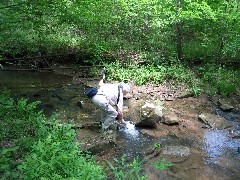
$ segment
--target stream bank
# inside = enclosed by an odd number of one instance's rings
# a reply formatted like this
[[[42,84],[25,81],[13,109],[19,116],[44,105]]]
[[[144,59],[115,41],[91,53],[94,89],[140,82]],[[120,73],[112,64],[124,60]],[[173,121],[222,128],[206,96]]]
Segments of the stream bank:
[[[103,162],[106,160],[112,161],[112,157],[120,157],[124,154],[128,155],[126,160],[130,161],[135,157],[148,158],[143,165],[146,175],[151,179],[240,179],[239,168],[240,156],[239,152],[240,140],[240,130],[239,126],[240,120],[240,101],[239,96],[228,98],[224,98],[220,96],[209,97],[208,95],[202,95],[198,97],[194,97],[183,91],[187,88],[183,86],[173,86],[168,83],[157,86],[145,85],[147,86],[136,86],[132,85],[132,93],[127,95],[125,102],[125,116],[129,124],[138,122],[129,113],[129,107],[134,107],[134,104],[142,100],[153,102],[160,100],[164,108],[172,111],[167,119],[177,118],[178,123],[171,124],[167,124],[168,121],[161,121],[157,122],[155,127],[141,127],[131,126],[127,129],[117,130],[115,136],[117,141],[113,142],[101,136],[99,132],[98,120],[100,111],[96,109],[83,93],[87,88],[96,84],[98,80],[91,77],[86,77],[86,69],[82,69],[78,71],[74,72],[70,69],[64,68],[56,69],[54,73],[50,72],[30,72],[16,72],[0,71],[2,77],[9,78],[11,87],[18,97],[25,97],[32,101],[39,100],[42,102],[39,108],[44,110],[46,114],[50,116],[54,112],[58,112],[60,119],[64,122],[70,122],[76,124],[88,124],[92,122],[93,126],[77,129],[78,136],[77,141],[81,142],[81,148],[89,150],[96,155],[96,159]],[[220,125],[215,126],[214,122],[199,118],[200,114],[209,115],[219,115],[228,120],[230,126],[222,129]],[[162,159],[175,164],[166,170],[160,171],[152,166],[152,164]],[[160,144],[161,148],[160,152],[151,151],[154,149],[154,144]],[[10,84],[2,79],[0,81],[4,86]],[[22,85],[17,87],[16,82]],[[22,73],[26,73],[24,77]],[[26,81],[26,77],[30,78]]]

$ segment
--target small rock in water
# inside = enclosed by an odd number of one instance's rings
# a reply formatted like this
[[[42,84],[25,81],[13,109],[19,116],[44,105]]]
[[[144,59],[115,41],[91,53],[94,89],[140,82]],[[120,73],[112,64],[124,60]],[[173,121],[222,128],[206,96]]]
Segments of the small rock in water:
[[[186,156],[190,155],[190,149],[188,147],[182,146],[167,146],[163,148],[163,154],[166,154],[180,156]]]

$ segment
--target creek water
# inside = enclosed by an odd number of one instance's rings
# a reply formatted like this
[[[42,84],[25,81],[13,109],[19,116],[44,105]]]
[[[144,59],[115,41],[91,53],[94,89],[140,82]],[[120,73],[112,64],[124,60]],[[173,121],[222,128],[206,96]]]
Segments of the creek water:
[[[231,137],[234,134],[240,134],[240,127],[239,112],[234,112],[228,113],[216,108],[217,113],[229,120],[233,128],[223,130],[207,129],[202,130],[203,133],[200,141],[193,138],[189,138],[173,135],[175,134],[162,135],[158,137],[147,135],[140,129],[136,127],[131,119],[127,119],[126,127],[118,129],[116,139],[117,145],[114,149],[114,155],[121,157],[125,153],[130,160],[137,156],[144,158],[145,154],[152,148],[155,143],[160,144],[166,149],[163,149],[164,157],[176,162],[176,168],[171,169],[167,175],[160,172],[161,179],[240,179],[240,139]],[[66,122],[70,121],[76,123],[80,123],[88,121],[96,121],[98,118],[98,112],[84,94],[86,87],[82,84],[76,84],[72,83],[72,77],[51,72],[12,71],[0,71],[0,89],[6,88],[11,90],[15,96],[19,98],[24,97],[32,101],[41,100],[39,108],[44,110],[48,117],[53,113],[58,111],[60,119]],[[155,179],[159,176],[154,175],[151,179]],[[156,171],[152,171],[157,175]]]

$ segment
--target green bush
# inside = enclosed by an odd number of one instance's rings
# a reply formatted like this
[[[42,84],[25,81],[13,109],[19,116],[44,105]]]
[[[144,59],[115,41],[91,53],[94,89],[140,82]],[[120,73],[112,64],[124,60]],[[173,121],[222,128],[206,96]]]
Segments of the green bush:
[[[35,139],[36,132],[42,122],[44,117],[41,111],[39,112],[36,111],[36,106],[40,103],[38,102],[28,103],[26,99],[15,100],[10,97],[10,92],[6,90],[0,92],[0,114],[1,124],[0,129],[1,149],[2,147],[1,156],[1,173],[3,173],[3,178],[10,179],[14,179],[18,177],[18,172],[16,168],[20,161],[19,161],[25,153],[29,151]]]
[[[233,93],[236,92],[237,88],[235,84],[231,84],[226,82],[217,82],[216,85],[216,87],[218,91],[218,93],[224,96],[229,96]]]
[[[166,160],[163,158],[158,161],[152,164],[155,168],[162,171],[163,170],[167,169],[169,167],[174,165],[174,164],[170,162],[166,163]]]
[[[114,164],[113,164],[108,161],[107,160],[108,166],[107,170],[111,171],[110,172],[109,175],[111,179],[122,180],[124,179],[133,180],[137,179],[138,180],[142,179],[143,180],[148,178],[145,176],[141,175],[141,171],[143,170],[140,166],[143,162],[144,161],[140,161],[138,157],[134,159],[131,163],[127,163],[126,160],[127,160],[126,155],[123,155],[120,160],[116,158],[114,158]]]
[[[224,96],[229,96],[232,94],[239,92],[240,82],[240,72],[238,69],[236,70],[231,69],[224,66],[220,66],[216,64],[205,64],[205,65],[198,68],[198,73],[203,85],[205,86],[205,92],[209,92],[218,93]]]
[[[86,152],[84,152],[79,148],[79,144],[75,141],[76,137],[76,133],[71,124],[60,124],[57,120],[57,115],[52,116],[50,119],[46,120],[41,111],[37,113],[36,107],[39,102],[30,103],[25,99],[15,100],[10,97],[10,92],[6,91],[0,92],[0,116],[4,121],[1,122],[1,146],[4,147],[0,152],[0,161],[1,165],[0,168],[1,178],[4,179],[81,179],[107,179],[106,170],[103,166],[99,166],[95,160],[95,157]],[[141,162],[136,159],[129,164],[126,163],[123,156],[124,171],[126,175],[132,179],[135,176],[142,179],[139,173],[141,169],[140,166]],[[112,170],[118,175],[115,177],[123,177],[122,169],[111,166],[108,168]]]
[[[165,64],[159,65],[150,64],[146,65],[129,64],[122,65],[120,62],[116,62],[106,65],[108,69],[108,74],[107,78],[110,80],[125,81],[133,81],[137,85],[143,85],[148,83],[159,84],[163,82],[164,82],[164,80],[170,79],[174,80],[178,82],[183,82],[187,83],[190,82],[193,76],[193,73],[187,69],[184,65],[181,64],[176,62],[176,64],[172,65]]]
[[[35,131],[38,127],[41,122],[44,118],[44,116],[40,110],[40,112],[36,112],[36,106],[41,102],[36,102],[30,103],[29,104],[27,99],[21,99],[16,101],[12,98],[10,98],[9,92],[5,91],[0,95],[0,102],[1,100],[0,109],[0,118],[5,120],[1,122],[1,137],[0,135],[1,141],[12,141],[12,139],[15,143],[17,142],[19,143],[23,141],[26,141],[26,139],[30,140],[35,135]]]
[[[66,125],[60,126],[58,122],[54,122],[50,129],[44,127],[44,131],[47,131],[45,139],[44,137],[35,142],[29,155],[27,155],[23,163],[19,167],[22,173],[21,176],[22,179],[62,179],[66,178],[85,179],[105,179],[106,177],[103,167],[97,165],[96,161],[94,161],[94,156],[88,155],[87,153],[83,153],[79,148],[77,142],[72,142],[75,138],[76,133],[72,128],[71,130],[71,125]],[[41,132],[42,135],[46,133]],[[43,131],[43,129],[40,130]]]

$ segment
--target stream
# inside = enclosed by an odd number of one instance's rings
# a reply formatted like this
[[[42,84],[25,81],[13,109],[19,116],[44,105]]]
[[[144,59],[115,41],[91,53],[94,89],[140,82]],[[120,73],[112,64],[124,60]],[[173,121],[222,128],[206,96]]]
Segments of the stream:
[[[134,157],[138,156],[142,159],[146,157],[155,144],[160,144],[162,148],[161,156],[149,157],[148,161],[144,164],[149,179],[223,179],[240,180],[240,114],[238,111],[230,112],[225,112],[216,107],[216,113],[226,118],[233,127],[221,130],[207,128],[203,128],[203,123],[194,120],[192,125],[187,127],[187,129],[183,126],[169,126],[162,124],[158,130],[150,129],[141,129],[134,126],[134,120],[127,118],[127,126],[116,131],[116,143],[109,148],[102,152],[97,154],[99,160],[111,159],[113,157],[121,157],[124,153],[127,157],[127,161],[131,161]],[[16,98],[28,98],[30,102],[35,101],[42,101],[38,108],[43,110],[48,118],[54,113],[58,113],[60,120],[67,123],[82,124],[92,122],[99,122],[99,112],[84,94],[87,88],[83,83],[73,83],[73,77],[52,72],[22,71],[0,71],[0,90],[5,88],[10,89]],[[84,142],[81,148],[92,148],[101,141],[99,134],[99,127],[86,128],[80,129],[77,131],[79,141]],[[152,163],[159,161],[162,157],[175,165],[164,171],[160,171],[153,167]]]

